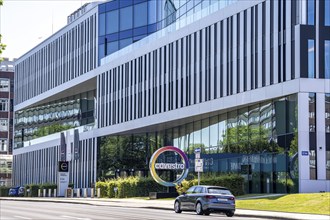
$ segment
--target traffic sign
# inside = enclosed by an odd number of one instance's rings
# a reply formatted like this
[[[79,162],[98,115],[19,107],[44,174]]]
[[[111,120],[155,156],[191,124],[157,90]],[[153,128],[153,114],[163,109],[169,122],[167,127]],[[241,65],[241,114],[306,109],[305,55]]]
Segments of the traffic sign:
[[[195,159],[195,172],[203,172],[203,159]]]

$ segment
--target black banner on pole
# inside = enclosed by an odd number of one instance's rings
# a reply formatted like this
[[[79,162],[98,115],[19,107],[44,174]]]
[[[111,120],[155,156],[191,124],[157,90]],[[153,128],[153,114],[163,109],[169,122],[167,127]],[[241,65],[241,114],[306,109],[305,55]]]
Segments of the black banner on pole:
[[[79,133],[78,129],[75,129],[74,132],[74,144],[73,142],[74,146],[74,160],[78,160],[80,158],[79,147],[80,149],[79,144]]]
[[[61,132],[61,140],[60,144],[61,142],[60,149],[60,161],[66,161],[66,142],[64,132]]]

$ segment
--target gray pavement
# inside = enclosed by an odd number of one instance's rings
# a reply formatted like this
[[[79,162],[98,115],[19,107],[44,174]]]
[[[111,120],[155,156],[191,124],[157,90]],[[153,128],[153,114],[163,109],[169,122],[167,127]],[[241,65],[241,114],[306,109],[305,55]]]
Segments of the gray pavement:
[[[11,200],[47,202],[73,203],[80,204],[84,204],[100,206],[109,206],[116,207],[114,206],[124,207],[147,208],[169,210],[173,210],[174,199],[164,200],[165,199],[159,200],[135,199],[133,198],[120,199],[92,198],[56,198],[44,197],[40,198],[24,197],[0,197],[0,201],[3,200]],[[248,210],[240,209],[236,209],[235,216],[246,217],[256,217],[274,219],[292,219],[311,220],[315,219],[320,220],[330,220],[330,215],[320,215],[310,214],[292,213],[282,212],[268,211]]]

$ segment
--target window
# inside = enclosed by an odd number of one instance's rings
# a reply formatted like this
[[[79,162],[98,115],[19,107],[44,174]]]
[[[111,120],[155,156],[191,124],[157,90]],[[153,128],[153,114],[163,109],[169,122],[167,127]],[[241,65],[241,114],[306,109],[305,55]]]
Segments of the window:
[[[308,78],[315,78],[315,53],[314,40],[310,40],[309,38],[308,43]]]
[[[0,79],[0,92],[8,92],[9,90],[9,79]]]
[[[316,119],[315,115],[316,111],[316,93],[309,93],[309,157],[310,175],[310,179],[314,180],[317,179],[317,160],[316,141]]]
[[[6,146],[8,146],[8,142],[7,139],[0,139],[0,152],[3,151],[7,151],[8,147]]]
[[[118,10],[114,10],[116,11],[111,11],[106,13],[106,34],[111,34],[117,32],[118,32],[119,26],[118,22],[119,14]]]
[[[147,18],[149,18],[145,15],[147,15],[147,2],[145,2],[143,3],[134,5],[134,27],[139,27],[147,25]]]
[[[99,34],[100,36],[105,35],[105,13],[101,13],[103,14],[100,14],[99,19]]]
[[[325,8],[324,6],[325,10],[325,26],[330,26],[330,0],[325,0]]]
[[[326,141],[326,179],[329,180],[330,180],[330,93],[326,93],[328,94],[325,94],[325,123]]]
[[[8,119],[0,118],[0,131],[8,131]]]
[[[8,111],[8,99],[0,99],[0,111]]]
[[[120,30],[123,30],[132,29],[133,24],[132,26],[133,21],[132,16],[133,16],[132,7],[133,6],[128,7],[120,9]]]
[[[330,79],[330,40],[325,40],[325,77],[326,79]],[[330,0],[329,1],[330,3]],[[329,9],[330,11],[330,8]]]
[[[313,0],[308,0],[307,5],[307,24],[310,25],[314,25],[315,13],[315,1]]]

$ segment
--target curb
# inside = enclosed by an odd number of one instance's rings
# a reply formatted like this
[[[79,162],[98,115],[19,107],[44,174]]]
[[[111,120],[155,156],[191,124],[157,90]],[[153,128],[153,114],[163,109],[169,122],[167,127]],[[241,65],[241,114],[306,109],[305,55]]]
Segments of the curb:
[[[110,204],[114,207],[136,208],[143,208],[159,210],[166,210],[173,211],[173,208],[166,207],[148,206],[150,205],[133,206],[129,203],[124,204],[127,206],[115,204],[119,201],[111,201],[101,200],[97,201],[94,200],[90,201],[86,200],[82,201],[76,200],[68,200],[59,198],[59,199],[44,198],[38,199],[29,198],[25,197],[26,198],[8,197],[0,197],[0,202],[1,200],[14,201],[18,201],[39,202],[48,202],[57,203],[78,204],[84,205],[101,206],[106,206]],[[298,218],[282,216],[267,215],[266,213],[259,214],[243,213],[238,213],[236,212],[234,216],[240,217],[257,218],[278,219],[289,220],[296,219],[300,219]],[[109,203],[107,204],[96,204],[99,202]],[[260,210],[248,210],[251,211],[262,211]],[[238,210],[246,210],[244,209],[235,209]]]

